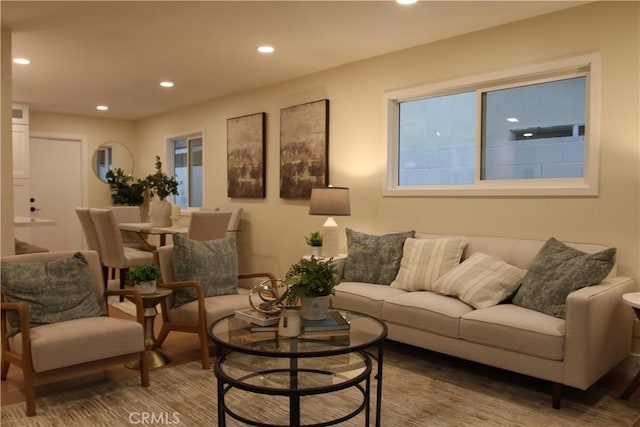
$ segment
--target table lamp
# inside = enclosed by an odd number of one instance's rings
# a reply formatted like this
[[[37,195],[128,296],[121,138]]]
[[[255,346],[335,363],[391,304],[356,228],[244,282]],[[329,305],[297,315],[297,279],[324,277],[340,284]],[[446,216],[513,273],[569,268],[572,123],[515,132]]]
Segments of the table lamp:
[[[323,226],[323,233],[322,256],[331,257],[338,255],[338,235],[337,224],[332,216],[350,216],[350,211],[349,188],[328,186],[329,187],[318,187],[312,188],[309,212],[310,215],[324,215],[329,216]]]

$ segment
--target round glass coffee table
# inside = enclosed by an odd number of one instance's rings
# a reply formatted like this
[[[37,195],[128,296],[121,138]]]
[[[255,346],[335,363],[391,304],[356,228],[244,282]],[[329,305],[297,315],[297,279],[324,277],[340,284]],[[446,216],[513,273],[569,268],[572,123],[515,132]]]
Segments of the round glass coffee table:
[[[370,397],[373,360],[378,361],[375,376],[377,382],[375,426],[380,426],[383,358],[383,343],[387,335],[387,328],[384,323],[368,315],[344,310],[338,310],[350,323],[349,331],[326,331],[302,334],[298,337],[288,338],[279,336],[277,330],[266,330],[232,315],[221,319],[209,325],[209,335],[217,347],[219,353],[213,369],[217,379],[218,426],[226,426],[226,414],[248,425],[261,426],[325,426],[338,424],[352,418],[365,410],[365,426],[370,424]],[[283,396],[289,400],[288,421],[269,421],[273,407],[266,406],[256,410],[248,404],[229,405],[228,395],[246,392],[259,395]],[[308,417],[309,413],[301,408],[301,403],[308,403],[310,407],[319,407],[309,400],[302,402],[300,398],[334,394],[334,403],[322,403],[325,410],[316,411],[314,416]],[[341,398],[341,393],[355,393],[356,403],[345,409],[345,413],[338,413],[339,403],[349,400]],[[315,418],[313,422],[301,423],[301,418]],[[231,402],[247,402],[238,397]],[[263,397],[248,401],[261,401]]]

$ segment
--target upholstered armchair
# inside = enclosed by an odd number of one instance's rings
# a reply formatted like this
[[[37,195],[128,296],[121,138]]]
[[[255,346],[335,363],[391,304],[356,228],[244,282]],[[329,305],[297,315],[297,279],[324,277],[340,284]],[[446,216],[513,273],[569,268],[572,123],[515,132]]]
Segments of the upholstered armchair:
[[[174,236],[174,245],[160,247],[157,251],[158,261],[162,274],[162,283],[157,286],[173,289],[174,293],[162,303],[163,324],[156,343],[161,346],[171,330],[198,334],[203,369],[210,369],[209,343],[207,329],[208,325],[221,318],[234,313],[238,309],[249,308],[249,291],[255,286],[266,280],[276,281],[272,273],[237,274],[237,254],[235,248],[235,237],[220,239],[209,242],[195,242],[180,236]],[[214,279],[215,283],[228,282],[234,276],[234,284],[223,294],[210,296],[209,286],[198,280],[176,280],[186,277],[196,277],[200,265],[205,270],[220,273],[227,277]],[[188,258],[188,267],[193,269],[194,274],[177,271],[181,265],[180,257]],[[199,254],[193,247],[213,249],[208,255]],[[187,293],[191,295],[188,302],[179,297],[181,293]]]
[[[5,381],[11,364],[22,369],[27,416],[36,416],[35,397],[35,382],[42,378],[69,374],[76,371],[139,360],[141,384],[146,388],[149,384],[149,368],[144,340],[142,298],[137,290],[104,291],[100,260],[96,251],[67,251],[11,256],[2,258],[1,344],[2,352],[1,380]],[[137,319],[133,320],[109,317],[106,300],[109,295],[129,295],[137,307]]]

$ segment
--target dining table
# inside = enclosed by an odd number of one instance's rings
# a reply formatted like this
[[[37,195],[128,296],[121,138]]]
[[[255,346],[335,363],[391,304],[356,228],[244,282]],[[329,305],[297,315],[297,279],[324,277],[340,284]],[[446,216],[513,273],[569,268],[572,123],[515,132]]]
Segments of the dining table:
[[[166,245],[166,236],[172,234],[179,234],[186,235],[188,232],[188,225],[180,225],[165,227],[154,226],[149,222],[142,222],[140,223],[119,223],[118,226],[121,231],[133,232],[139,239],[142,244],[146,244],[150,250],[153,250],[152,246],[148,244],[148,236],[153,235],[159,236],[160,242],[160,246]]]

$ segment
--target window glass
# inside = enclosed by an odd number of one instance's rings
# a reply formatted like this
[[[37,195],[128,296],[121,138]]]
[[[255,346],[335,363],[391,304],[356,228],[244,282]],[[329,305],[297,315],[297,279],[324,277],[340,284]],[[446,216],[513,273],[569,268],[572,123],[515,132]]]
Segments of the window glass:
[[[520,179],[575,178],[584,176],[584,139],[586,77],[568,79],[491,91],[483,93],[482,171],[481,180]]]
[[[178,189],[179,194],[175,198],[174,203],[179,205],[183,208],[194,207],[201,207],[203,204],[203,187],[202,183],[203,179],[202,160],[202,137],[197,136],[195,137],[173,139],[171,143],[173,147],[173,169],[174,175],[179,182]]]
[[[400,142],[399,159],[399,184],[407,186],[416,185],[451,185],[470,184],[474,183],[475,157],[475,92],[462,93],[403,102],[399,105],[399,138]]]

